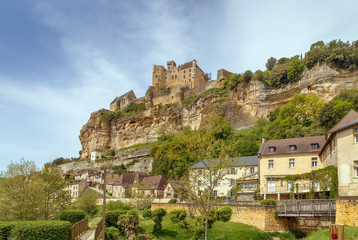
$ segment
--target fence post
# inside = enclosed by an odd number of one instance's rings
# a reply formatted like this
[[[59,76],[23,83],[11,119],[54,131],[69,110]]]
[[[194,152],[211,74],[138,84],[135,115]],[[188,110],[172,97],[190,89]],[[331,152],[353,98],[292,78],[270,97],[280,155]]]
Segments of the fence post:
[[[340,240],[344,240],[344,225],[331,224],[329,227],[329,239],[332,240],[336,240],[334,239]]]

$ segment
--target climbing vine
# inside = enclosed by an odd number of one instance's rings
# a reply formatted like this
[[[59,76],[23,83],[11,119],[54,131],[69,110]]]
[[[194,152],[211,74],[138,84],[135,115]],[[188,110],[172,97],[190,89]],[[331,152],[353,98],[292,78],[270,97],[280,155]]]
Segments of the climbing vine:
[[[325,192],[330,190],[329,198],[333,199],[338,196],[338,181],[337,168],[334,166],[329,166],[324,168],[305,173],[293,175],[289,175],[277,180],[281,180],[281,185],[284,180],[290,185],[290,198],[293,199],[298,192],[299,185],[296,181],[303,180],[310,180],[310,185],[309,189],[308,198],[312,199],[315,198],[315,193],[318,187],[320,192],[319,198],[326,198]]]

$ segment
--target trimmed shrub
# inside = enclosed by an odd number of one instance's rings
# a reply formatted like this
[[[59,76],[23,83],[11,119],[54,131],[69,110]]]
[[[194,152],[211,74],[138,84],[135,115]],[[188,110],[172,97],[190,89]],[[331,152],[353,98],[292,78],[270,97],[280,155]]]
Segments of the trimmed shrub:
[[[229,221],[231,217],[233,212],[231,208],[232,207],[227,206],[223,206],[225,207],[222,207],[215,212],[215,214],[216,220],[220,221],[225,222]]]
[[[74,224],[86,218],[86,213],[84,211],[80,210],[64,210],[59,213],[59,220],[66,221],[68,221]]]
[[[133,239],[136,235],[139,223],[138,216],[137,212],[135,210],[131,210],[124,214],[119,217],[118,225],[120,225],[125,228],[124,229],[126,236],[129,239]]]
[[[152,211],[149,209],[145,209],[142,214],[143,218],[148,219],[150,219],[152,216]]]
[[[120,234],[119,230],[115,227],[109,227],[105,229],[105,240],[118,240]]]
[[[72,225],[70,222],[66,221],[22,221],[20,222],[16,222],[15,226],[12,231],[11,236],[14,239],[39,240],[70,240],[70,229]]]
[[[162,219],[166,214],[166,213],[165,209],[161,208],[157,209],[152,212],[152,218],[155,224],[154,224],[153,228],[153,232],[158,232],[162,230],[162,226],[161,221],[162,223]]]
[[[133,208],[133,207],[127,204],[120,201],[111,201],[106,204],[106,208],[108,211],[121,210],[129,210]]]
[[[177,209],[179,210],[174,210],[169,213],[169,217],[172,222],[175,223],[179,223],[185,220],[185,219],[187,215],[187,214],[186,210],[182,209]]]
[[[170,199],[168,203],[171,204],[177,203],[177,199],[175,198],[171,199]]]
[[[123,229],[122,228],[119,224],[118,226],[119,215],[120,216],[127,213],[129,211],[127,210],[116,210],[112,211],[108,211],[106,214],[106,218],[105,223],[106,227],[113,227],[117,228],[122,232]]]
[[[276,200],[272,199],[264,199],[266,200],[262,200],[260,204],[261,205],[276,205]]]
[[[0,240],[6,240],[10,237],[12,229],[15,227],[15,223],[13,222],[0,222]]]

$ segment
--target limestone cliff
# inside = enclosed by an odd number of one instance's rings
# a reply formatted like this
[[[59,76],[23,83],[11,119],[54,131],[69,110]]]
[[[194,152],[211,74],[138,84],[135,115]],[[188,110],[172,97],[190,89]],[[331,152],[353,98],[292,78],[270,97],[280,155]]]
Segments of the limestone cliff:
[[[216,91],[208,92],[208,94],[203,94],[198,98],[193,98],[194,101],[184,104],[180,101],[173,103],[164,105],[160,104],[151,106],[146,98],[146,110],[133,116],[124,117],[116,120],[103,119],[102,115],[103,111],[94,112],[87,123],[83,127],[79,136],[82,146],[82,159],[89,157],[92,151],[97,151],[104,152],[110,149],[117,151],[120,149],[134,144],[148,142],[157,140],[160,130],[164,130],[173,134],[179,133],[183,126],[191,126],[192,129],[198,129],[203,120],[210,114],[214,113],[223,116],[224,119],[231,122],[233,127],[237,129],[250,127],[255,124],[256,120],[261,117],[266,117],[268,113],[288,102],[295,93],[313,93],[328,101],[338,94],[342,90],[347,89],[358,88],[358,72],[351,73],[339,72],[325,65],[321,65],[309,70],[304,71],[302,79],[298,82],[290,84],[280,89],[274,89],[265,87],[263,83],[257,80],[252,80],[249,84],[241,83],[224,98]]]

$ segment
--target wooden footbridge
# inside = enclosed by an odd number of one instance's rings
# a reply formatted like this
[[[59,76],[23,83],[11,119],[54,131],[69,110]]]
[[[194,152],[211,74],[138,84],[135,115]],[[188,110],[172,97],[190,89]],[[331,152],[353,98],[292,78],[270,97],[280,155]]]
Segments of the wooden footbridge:
[[[278,201],[276,206],[277,212],[278,217],[300,217],[298,216],[305,217],[335,217],[336,213],[336,204],[335,200],[284,200]]]

